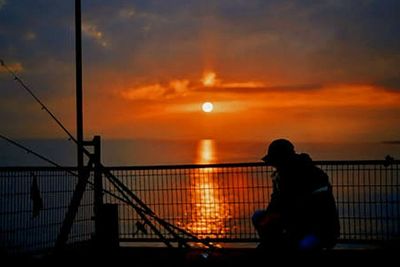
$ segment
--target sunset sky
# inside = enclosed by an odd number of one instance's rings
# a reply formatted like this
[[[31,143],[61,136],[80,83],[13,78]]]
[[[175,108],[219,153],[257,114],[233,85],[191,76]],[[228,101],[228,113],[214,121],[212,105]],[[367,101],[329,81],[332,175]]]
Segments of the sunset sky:
[[[282,136],[298,141],[316,141],[345,142],[400,140],[400,0],[322,0],[318,1],[250,0],[206,0],[128,1],[82,0],[84,107],[84,130],[86,139],[98,134],[107,139],[118,138],[181,139],[264,140]],[[38,96],[71,131],[75,134],[75,79],[74,0],[0,0],[0,57]],[[63,132],[50,119],[4,68],[0,68],[0,133],[15,138],[64,137]],[[203,102],[212,102],[213,112],[202,112]]]

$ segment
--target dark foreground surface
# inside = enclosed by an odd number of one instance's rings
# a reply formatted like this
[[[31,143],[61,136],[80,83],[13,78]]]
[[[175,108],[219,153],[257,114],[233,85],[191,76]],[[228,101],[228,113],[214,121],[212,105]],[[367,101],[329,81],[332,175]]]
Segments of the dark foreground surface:
[[[58,255],[52,254],[16,256],[6,255],[2,255],[0,265],[3,266],[19,266],[20,263],[26,266],[71,266],[75,265],[90,264],[87,266],[103,266],[108,265],[117,266],[247,266],[265,266],[278,264],[282,266],[338,266],[350,264],[366,266],[391,263],[389,264],[397,263],[400,256],[400,250],[396,247],[373,249],[336,249],[315,253],[297,253],[264,251],[257,249],[224,249],[206,250],[190,248],[191,249],[147,248],[120,248],[114,251],[89,248],[85,247],[71,249],[64,251]]]

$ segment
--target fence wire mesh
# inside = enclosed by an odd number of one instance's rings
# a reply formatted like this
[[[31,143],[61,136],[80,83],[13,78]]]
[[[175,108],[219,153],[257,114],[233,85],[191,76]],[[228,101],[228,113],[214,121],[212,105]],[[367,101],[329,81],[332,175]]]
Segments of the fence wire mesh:
[[[272,188],[271,176],[274,170],[270,167],[257,163],[231,164],[127,167],[112,167],[106,168],[123,183],[160,218],[202,239],[217,242],[241,242],[256,243],[259,239],[251,223],[251,217],[254,211],[265,208],[268,204]],[[34,251],[53,248],[77,182],[77,178],[60,169],[48,167],[1,167],[0,175],[0,248],[9,251],[19,252]],[[341,241],[384,241],[400,237],[400,162],[396,161],[388,166],[385,161],[322,161],[317,163],[330,177],[339,212],[341,227]],[[121,195],[104,175],[103,184],[105,191],[103,199],[104,203],[118,204],[119,224],[119,238],[121,242],[146,242],[150,244],[161,241],[159,237],[130,205],[116,197]],[[73,244],[90,240],[94,233],[94,194],[92,186],[88,184],[68,239],[68,243]],[[34,202],[31,191],[35,175],[43,206],[35,216],[34,212]],[[166,240],[176,241],[176,237],[158,224],[157,228]]]

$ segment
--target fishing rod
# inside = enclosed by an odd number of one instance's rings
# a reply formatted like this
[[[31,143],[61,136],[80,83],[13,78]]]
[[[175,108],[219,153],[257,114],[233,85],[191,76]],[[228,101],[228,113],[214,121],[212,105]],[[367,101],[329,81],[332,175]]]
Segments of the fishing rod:
[[[207,246],[212,248],[212,245],[203,240],[199,239],[192,234],[178,227],[167,222],[161,218],[156,215],[147,205],[128,188],[114,176],[108,169],[105,173],[108,180],[128,199],[126,195],[122,192],[128,193],[131,198],[133,198],[146,213],[154,218],[170,233],[177,238],[177,235],[170,227],[193,238]],[[68,136],[74,143],[78,144],[77,140],[66,128],[62,123],[47,107],[19,77],[6,65],[4,61],[0,59],[0,64],[13,76],[14,80],[18,82],[34,99],[41,107],[43,111],[44,109],[57,124]],[[35,152],[8,138],[0,134],[0,138],[1,138],[23,149],[27,152],[32,154],[53,165],[57,167],[63,169],[67,169],[60,165]],[[157,235],[163,235],[148,221],[146,221]],[[91,153],[84,147],[82,147],[83,152],[89,157],[91,157]],[[143,220],[143,214],[139,212],[135,207],[136,213],[137,211]],[[104,170],[106,170],[103,164],[100,163],[100,167]],[[68,170],[68,172],[78,177],[80,176]],[[171,246],[169,243],[163,242],[169,247]],[[163,237],[159,237],[164,241],[166,239]],[[119,187],[115,185],[118,183]],[[87,181],[89,184],[91,183]]]
[[[58,125],[69,137],[69,138],[75,142],[78,142],[75,138],[66,128],[61,122],[46,106],[33,92],[23,81],[23,80],[18,77],[15,72],[10,69],[5,63],[4,61],[0,59],[0,64],[13,76],[14,80],[18,82],[35,100],[41,106],[42,110],[45,110]]]
[[[132,195],[130,195],[135,201],[139,203],[139,206],[132,202],[126,194],[125,192],[127,189],[121,182],[115,177],[109,181],[113,184],[122,195],[124,197],[121,197],[110,191],[106,189],[102,189],[102,192],[111,196],[132,207],[139,214],[143,221],[150,226],[150,227],[168,247],[173,247],[170,243],[155,226],[146,216],[147,215],[154,219],[161,225],[167,229],[169,233],[182,243],[186,243],[184,239],[175,233],[171,228],[172,228],[188,236],[197,242],[200,242],[207,246],[211,248],[213,246],[207,242],[198,238],[192,234],[170,223],[159,217],[145,204],[139,199],[131,192]],[[1,134],[0,133],[0,138],[27,152],[56,167],[61,169],[66,172],[78,178],[80,178],[78,174],[63,166],[23,145]],[[87,181],[93,190],[95,186],[93,182]],[[112,175],[110,172],[108,175]]]
[[[24,89],[28,92],[41,107],[41,109],[46,111],[46,112],[68,136],[70,141],[71,140],[76,144],[78,144],[78,141],[71,133],[62,123],[39,98],[35,94],[23,81],[22,79],[18,77],[16,73],[9,68],[7,64],[3,61],[5,60],[0,59],[0,65],[6,69],[6,71],[12,75],[15,81],[17,81],[22,87]],[[90,158],[91,154],[85,147],[82,147],[83,152]]]
[[[69,140],[71,140],[76,144],[78,145],[78,141],[62,123],[50,110],[33,92],[23,81],[21,78],[19,78],[15,72],[11,70],[4,61],[4,60],[0,59],[0,65],[6,69],[6,71],[12,75],[15,81],[17,81],[22,87],[24,89],[28,92],[41,107],[41,109],[46,111],[46,112],[69,137]],[[91,154],[85,147],[82,147],[83,152],[90,158]]]

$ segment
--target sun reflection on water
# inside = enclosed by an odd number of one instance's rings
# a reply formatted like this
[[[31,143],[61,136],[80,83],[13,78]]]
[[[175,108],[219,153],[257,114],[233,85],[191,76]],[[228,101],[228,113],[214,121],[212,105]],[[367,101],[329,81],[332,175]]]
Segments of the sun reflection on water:
[[[226,225],[227,220],[231,217],[228,205],[225,200],[224,193],[218,182],[216,170],[215,168],[203,168],[189,177],[191,180],[190,196],[192,205],[192,210],[187,212],[189,219],[186,228],[197,235],[200,238],[209,238],[224,237],[226,233],[229,229]],[[201,164],[206,164],[215,163],[216,159],[215,148],[215,144],[214,140],[206,139],[200,141],[197,148],[197,156],[196,163]]]
[[[211,139],[202,139],[204,140],[200,140],[197,146],[196,157],[196,163],[199,164],[208,164],[215,163],[217,159],[215,153],[216,150],[215,145],[215,141]]]

